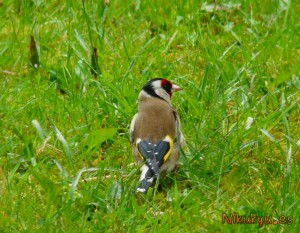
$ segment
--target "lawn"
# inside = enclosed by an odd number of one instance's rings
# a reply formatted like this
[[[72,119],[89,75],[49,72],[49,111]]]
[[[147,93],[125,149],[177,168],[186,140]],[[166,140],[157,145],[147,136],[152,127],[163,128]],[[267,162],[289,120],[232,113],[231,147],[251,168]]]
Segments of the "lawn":
[[[210,1],[176,0],[162,1],[120,0],[86,1],[0,0],[0,232],[236,232],[300,232],[300,9],[300,1],[278,0]],[[181,117],[182,129],[188,143],[182,150],[179,169],[160,179],[144,196],[135,192],[139,177],[139,168],[132,157],[128,131],[131,119],[137,110],[137,96],[143,85],[152,77],[164,77],[185,89],[173,95],[172,102]]]

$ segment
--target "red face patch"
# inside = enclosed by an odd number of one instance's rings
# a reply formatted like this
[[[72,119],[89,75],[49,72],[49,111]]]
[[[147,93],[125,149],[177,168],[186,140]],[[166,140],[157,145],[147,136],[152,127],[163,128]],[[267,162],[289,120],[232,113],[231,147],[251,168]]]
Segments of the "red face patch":
[[[171,91],[172,89],[172,85],[170,81],[166,79],[161,79],[161,86],[171,97],[172,93]]]

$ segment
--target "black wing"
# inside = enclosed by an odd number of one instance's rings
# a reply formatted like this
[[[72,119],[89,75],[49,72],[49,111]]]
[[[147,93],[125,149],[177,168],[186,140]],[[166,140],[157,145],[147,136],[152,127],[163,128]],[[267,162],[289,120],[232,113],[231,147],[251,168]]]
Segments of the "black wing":
[[[173,145],[173,141],[169,140],[170,136],[169,138],[168,136],[168,140],[161,140],[154,144],[150,141],[148,140],[138,140],[137,146],[139,153],[141,157],[146,163],[155,176],[159,176],[159,169],[166,160],[167,160],[171,153]]]

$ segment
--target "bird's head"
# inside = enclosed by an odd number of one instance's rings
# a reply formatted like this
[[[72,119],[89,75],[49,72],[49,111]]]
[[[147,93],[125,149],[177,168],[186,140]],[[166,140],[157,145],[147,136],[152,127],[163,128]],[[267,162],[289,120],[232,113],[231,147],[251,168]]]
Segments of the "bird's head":
[[[170,103],[170,100],[174,92],[182,90],[182,88],[176,85],[171,83],[169,80],[161,78],[154,78],[147,82],[147,84],[143,87],[141,92],[140,93],[139,98],[152,97],[160,98]]]

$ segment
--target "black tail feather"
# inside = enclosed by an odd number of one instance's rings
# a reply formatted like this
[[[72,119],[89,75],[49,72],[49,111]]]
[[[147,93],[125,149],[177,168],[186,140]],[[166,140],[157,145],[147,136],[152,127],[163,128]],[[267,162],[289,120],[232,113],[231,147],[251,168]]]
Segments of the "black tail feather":
[[[138,192],[146,193],[149,188],[151,185],[155,177],[151,169],[148,166],[144,168],[148,170],[146,172],[144,171],[142,172],[142,176],[140,182],[140,183],[137,189]]]
[[[137,147],[139,151],[140,156],[144,159],[146,166],[145,164],[142,168],[142,175],[140,181],[139,187],[138,187],[137,191],[145,193],[149,188],[153,182],[153,181],[155,177],[159,177],[160,173],[160,168],[164,162],[165,159],[166,161],[168,155],[171,148],[170,142],[161,140],[154,144],[151,141],[147,140],[141,140],[137,143]]]

